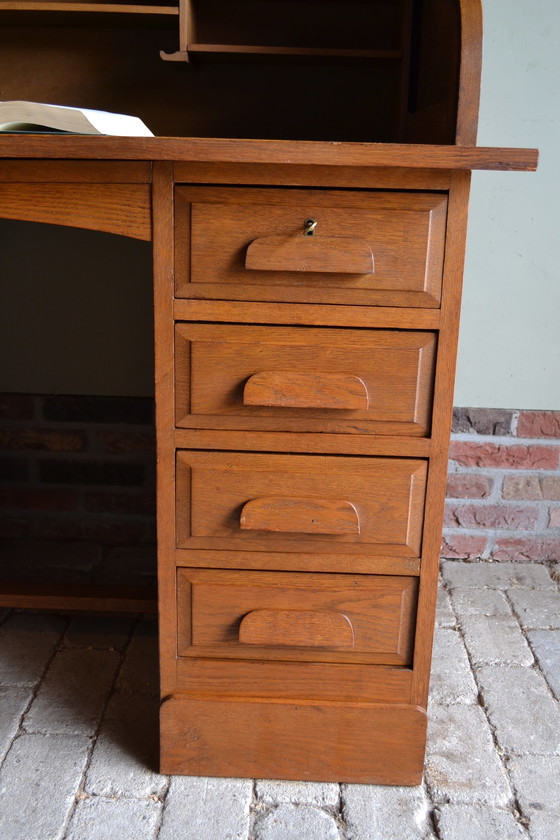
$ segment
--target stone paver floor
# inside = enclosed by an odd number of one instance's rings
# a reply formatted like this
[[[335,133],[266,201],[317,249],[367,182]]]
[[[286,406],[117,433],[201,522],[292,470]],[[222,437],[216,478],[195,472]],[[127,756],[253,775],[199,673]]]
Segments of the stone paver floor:
[[[412,788],[161,776],[157,771],[157,660],[155,623],[139,618],[68,616],[0,610],[0,840],[559,840],[560,832],[560,593],[555,574],[541,565],[443,562],[431,693],[429,738],[424,785]]]

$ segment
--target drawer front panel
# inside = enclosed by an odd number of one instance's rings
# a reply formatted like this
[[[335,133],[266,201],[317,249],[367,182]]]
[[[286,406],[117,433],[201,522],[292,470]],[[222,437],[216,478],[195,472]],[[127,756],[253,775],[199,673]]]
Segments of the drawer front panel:
[[[181,323],[176,326],[176,391],[177,425],[183,427],[353,433],[424,435],[429,431],[436,338],[434,333],[426,332],[283,327],[259,327],[207,324]]]
[[[405,665],[410,663],[418,580],[414,577],[331,575],[289,573],[233,571],[182,568],[178,570],[179,655],[348,662],[370,662]]]
[[[333,456],[258,454],[221,452],[180,451],[177,457],[177,545],[181,548],[199,549],[297,551],[330,553],[335,552],[419,557],[420,549],[427,466],[426,461],[413,459],[344,457]]]
[[[305,302],[364,305],[439,307],[447,204],[445,195],[438,193],[408,193],[386,192],[354,193],[344,191],[272,190],[230,188],[178,187],[176,191],[176,296],[204,299]]]

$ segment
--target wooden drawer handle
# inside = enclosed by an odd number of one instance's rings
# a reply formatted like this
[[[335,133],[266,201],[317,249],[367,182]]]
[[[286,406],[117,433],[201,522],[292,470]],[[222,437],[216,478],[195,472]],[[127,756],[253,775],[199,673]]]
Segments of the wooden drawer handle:
[[[250,500],[243,506],[240,517],[240,528],[244,530],[292,533],[325,534],[339,535],[360,533],[360,522],[358,512],[351,502],[333,499],[277,497],[265,497]]]
[[[269,609],[258,609],[247,614],[241,621],[239,629],[239,640],[240,644],[265,645],[281,645],[311,647],[352,647],[354,643],[354,631],[351,620],[345,615],[339,612]]]
[[[249,406],[270,406],[290,408],[311,408],[368,410],[368,395],[367,388],[363,380],[356,376],[342,373],[305,373],[274,371],[265,371],[252,375],[246,382],[243,395],[243,404]]]
[[[245,270],[300,272],[310,272],[370,275],[374,274],[374,254],[368,243],[358,237],[338,236],[310,236],[294,234],[295,235],[276,235],[260,237],[252,241],[247,248],[245,262]]]

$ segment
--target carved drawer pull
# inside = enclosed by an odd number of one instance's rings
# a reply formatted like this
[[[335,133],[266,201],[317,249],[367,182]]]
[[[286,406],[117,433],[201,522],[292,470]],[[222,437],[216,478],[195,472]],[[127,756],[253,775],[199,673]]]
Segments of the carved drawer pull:
[[[354,643],[354,631],[351,620],[345,615],[337,612],[271,609],[258,609],[246,614],[239,625],[239,640],[240,644],[261,645],[282,645],[308,647],[352,647]]]
[[[264,371],[252,375],[245,384],[242,404],[250,406],[271,406],[289,408],[322,408],[327,409],[368,410],[368,392],[365,383],[357,376],[341,373],[299,373],[287,371]]]
[[[358,512],[351,502],[333,499],[274,497],[264,497],[248,501],[243,507],[240,517],[240,526],[242,530],[276,532],[342,535],[360,533],[360,524]]]
[[[244,269],[265,271],[310,272],[370,275],[374,274],[374,256],[370,245],[359,237],[319,235],[314,232],[318,223],[313,218],[305,221],[303,234],[272,235],[260,237],[252,241],[247,248]]]

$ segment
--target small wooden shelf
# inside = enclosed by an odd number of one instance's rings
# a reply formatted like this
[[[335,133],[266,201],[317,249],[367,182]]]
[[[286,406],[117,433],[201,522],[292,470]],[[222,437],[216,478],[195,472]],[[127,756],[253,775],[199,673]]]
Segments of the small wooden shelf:
[[[257,45],[220,44],[198,43],[190,43],[188,49],[188,53],[239,54],[247,54],[301,56],[336,58],[347,58],[374,59],[394,61],[402,60],[402,50],[380,50],[333,48],[317,48],[286,46]]]
[[[228,0],[208,0],[204,3],[194,0],[179,0],[179,50],[173,53],[160,53],[163,60],[188,62],[191,54],[282,56],[403,62],[408,52],[411,15],[411,0],[397,0],[390,4],[383,0],[375,0],[369,3],[358,0],[344,4],[336,0],[320,4],[309,0],[264,0],[237,0],[234,12]],[[379,22],[379,6],[384,10]]]
[[[0,11],[62,12],[77,12],[119,14],[164,15],[179,16],[179,8],[175,5],[163,4],[159,5],[155,3],[148,4],[123,2],[119,3],[107,2],[100,0],[96,2],[89,2],[89,0],[62,0],[62,2],[41,2],[37,0],[0,0]]]
[[[13,583],[1,581],[0,586],[0,607],[20,609],[61,610],[120,613],[145,613],[152,614],[157,612],[157,596],[155,591],[149,587],[119,586],[100,586],[80,584],[73,585]]]

